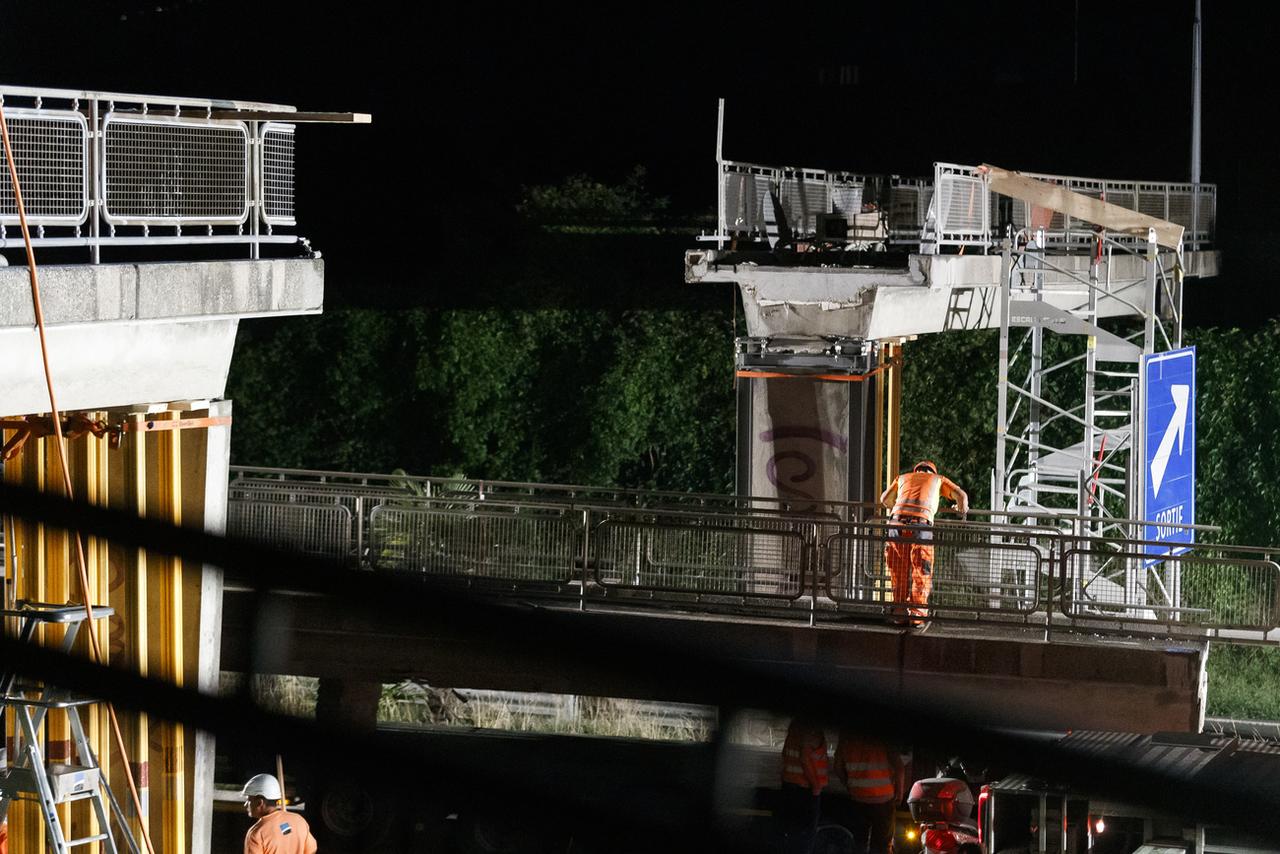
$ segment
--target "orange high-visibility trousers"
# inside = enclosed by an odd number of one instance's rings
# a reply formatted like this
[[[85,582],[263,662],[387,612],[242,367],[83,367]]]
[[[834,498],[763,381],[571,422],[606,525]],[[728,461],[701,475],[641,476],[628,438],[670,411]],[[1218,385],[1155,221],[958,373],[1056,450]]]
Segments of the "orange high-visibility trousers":
[[[910,613],[913,624],[919,624],[927,614],[926,606],[932,589],[932,575],[934,556],[934,546],[925,544],[930,540],[932,532],[919,526],[906,526],[894,521],[891,527],[885,547],[885,559],[891,580],[893,601],[896,605],[909,605],[918,607],[894,607],[893,615],[900,619]]]

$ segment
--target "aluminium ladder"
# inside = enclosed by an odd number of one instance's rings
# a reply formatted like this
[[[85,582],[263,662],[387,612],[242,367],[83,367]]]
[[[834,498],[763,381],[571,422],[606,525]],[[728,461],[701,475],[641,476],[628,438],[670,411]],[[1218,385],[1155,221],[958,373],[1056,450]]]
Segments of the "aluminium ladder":
[[[43,817],[49,849],[56,854],[69,854],[73,849],[100,843],[99,851],[116,854],[122,850],[117,843],[118,836],[133,854],[141,854],[121,808],[101,774],[101,770],[81,722],[79,708],[100,702],[91,698],[73,697],[69,692],[45,683],[19,683],[14,672],[0,673],[0,738],[4,737],[3,718],[11,709],[16,718],[13,737],[14,753],[7,763],[0,760],[0,823],[6,819],[10,804],[16,800],[36,801]],[[87,615],[84,605],[54,605],[19,601],[16,609],[0,609],[0,617],[18,621],[18,641],[33,643],[39,625],[62,625],[65,629],[59,649],[68,654]],[[49,709],[63,710],[67,717],[75,753],[64,763],[47,762],[39,733]],[[79,838],[69,838],[57,811],[58,805],[88,800],[97,822],[98,832]],[[93,606],[93,620],[111,616],[115,611],[109,607]],[[118,833],[112,833],[108,803],[117,820]]]

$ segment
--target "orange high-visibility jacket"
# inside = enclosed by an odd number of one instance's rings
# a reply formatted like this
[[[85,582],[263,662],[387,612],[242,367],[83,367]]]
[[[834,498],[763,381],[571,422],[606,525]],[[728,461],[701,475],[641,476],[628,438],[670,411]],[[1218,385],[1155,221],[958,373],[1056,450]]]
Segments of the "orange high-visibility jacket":
[[[892,515],[920,517],[932,523],[938,509],[940,498],[957,501],[961,492],[956,484],[944,476],[927,472],[909,472],[898,476],[895,482],[897,490],[896,502],[892,510]]]
[[[854,737],[843,737],[838,745],[836,759],[843,769],[845,782],[851,799],[863,803],[878,804],[892,801],[895,796],[895,769],[889,759],[888,751],[884,745],[878,742]]]
[[[283,810],[276,810],[259,819],[246,835],[244,846],[245,854],[317,854],[317,843],[310,831],[307,821],[296,813]]]
[[[818,728],[799,727],[793,724],[789,730],[784,743],[782,781],[786,783],[808,788],[815,795],[820,794],[827,784],[829,775],[827,744],[823,731]]]

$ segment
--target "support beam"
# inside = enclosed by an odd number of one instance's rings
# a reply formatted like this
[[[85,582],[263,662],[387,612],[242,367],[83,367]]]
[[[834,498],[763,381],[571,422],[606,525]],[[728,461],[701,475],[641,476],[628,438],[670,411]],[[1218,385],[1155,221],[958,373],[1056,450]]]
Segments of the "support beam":
[[[1159,245],[1176,251],[1181,245],[1184,227],[1088,196],[1073,192],[1062,186],[1031,178],[994,166],[984,164],[978,169],[985,170],[991,190],[1058,213],[1103,227],[1109,231],[1145,236],[1151,229],[1155,231]]]

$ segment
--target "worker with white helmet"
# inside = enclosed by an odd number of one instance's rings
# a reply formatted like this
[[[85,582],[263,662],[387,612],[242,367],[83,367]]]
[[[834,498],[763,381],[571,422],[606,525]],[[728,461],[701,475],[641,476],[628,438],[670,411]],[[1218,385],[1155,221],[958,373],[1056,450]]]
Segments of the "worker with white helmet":
[[[281,787],[275,776],[268,774],[258,774],[250,779],[245,785],[242,793],[247,815],[256,822],[246,834],[244,848],[245,854],[315,854],[318,846],[306,820],[297,814],[283,810]]]

